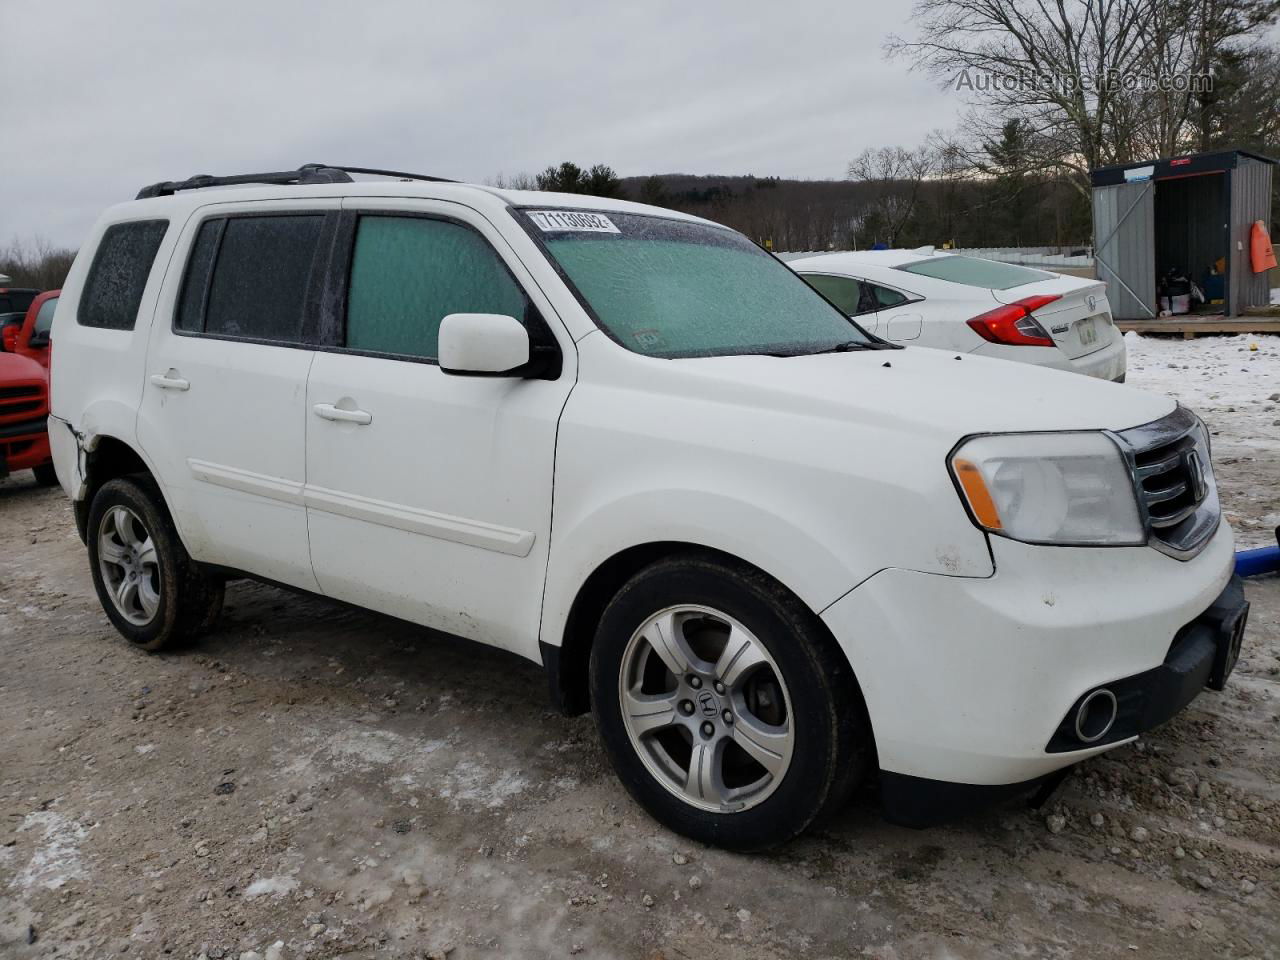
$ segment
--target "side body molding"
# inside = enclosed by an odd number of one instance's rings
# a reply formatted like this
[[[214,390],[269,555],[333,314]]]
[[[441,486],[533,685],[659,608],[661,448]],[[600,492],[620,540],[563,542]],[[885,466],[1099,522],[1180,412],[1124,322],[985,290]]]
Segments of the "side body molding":
[[[197,460],[187,460],[193,476],[200,481],[349,518],[519,557],[528,557],[535,539],[534,533],[488,523],[483,521],[405,507],[379,500],[351,495],[287,479],[274,477]]]

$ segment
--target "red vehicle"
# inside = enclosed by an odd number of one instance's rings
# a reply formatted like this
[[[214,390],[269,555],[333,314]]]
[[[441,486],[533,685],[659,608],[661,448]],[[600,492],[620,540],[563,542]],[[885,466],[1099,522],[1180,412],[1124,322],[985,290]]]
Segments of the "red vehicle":
[[[31,303],[25,314],[21,325],[8,327],[3,331],[3,351],[26,356],[38,362],[47,370],[49,366],[50,344],[49,335],[54,314],[61,290],[53,290],[39,294]]]
[[[9,331],[21,326],[24,316],[40,291],[34,289],[0,286],[0,331],[6,339],[11,335]],[[0,349],[8,349],[7,345],[0,345]]]
[[[12,326],[4,331],[4,352],[0,354],[0,480],[15,470],[32,469],[40,485],[54,485],[57,481],[51,458],[47,430],[49,409],[48,390],[49,330],[59,291],[52,291],[34,298],[27,311],[21,327]]]

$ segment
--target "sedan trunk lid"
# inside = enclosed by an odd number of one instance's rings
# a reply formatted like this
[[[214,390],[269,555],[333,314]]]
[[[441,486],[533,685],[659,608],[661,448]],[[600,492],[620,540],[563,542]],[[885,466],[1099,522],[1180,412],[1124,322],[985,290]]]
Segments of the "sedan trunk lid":
[[[1082,357],[1108,346],[1120,335],[1112,320],[1104,282],[1059,275],[1051,278],[1009,288],[992,290],[992,295],[998,302],[1010,304],[1032,297],[1056,297],[1052,301],[1032,311],[1032,315],[1048,333],[1062,353],[1070,359]]]

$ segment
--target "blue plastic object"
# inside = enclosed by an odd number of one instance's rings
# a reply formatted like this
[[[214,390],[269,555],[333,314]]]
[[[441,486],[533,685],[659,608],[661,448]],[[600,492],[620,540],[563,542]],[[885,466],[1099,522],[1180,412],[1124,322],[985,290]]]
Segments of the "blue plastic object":
[[[1243,577],[1257,576],[1266,573],[1280,571],[1280,546],[1258,548],[1236,552],[1235,567],[1236,573]]]

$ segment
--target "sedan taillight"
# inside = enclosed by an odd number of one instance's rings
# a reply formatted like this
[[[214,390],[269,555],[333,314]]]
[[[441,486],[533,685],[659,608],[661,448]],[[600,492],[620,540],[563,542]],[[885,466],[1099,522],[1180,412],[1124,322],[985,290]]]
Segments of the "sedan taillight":
[[[1060,295],[1040,295],[1025,298],[1010,304],[993,309],[967,321],[968,326],[989,342],[1007,345],[1021,345],[1051,347],[1056,345],[1048,333],[1032,315],[1034,311],[1060,298]]]

